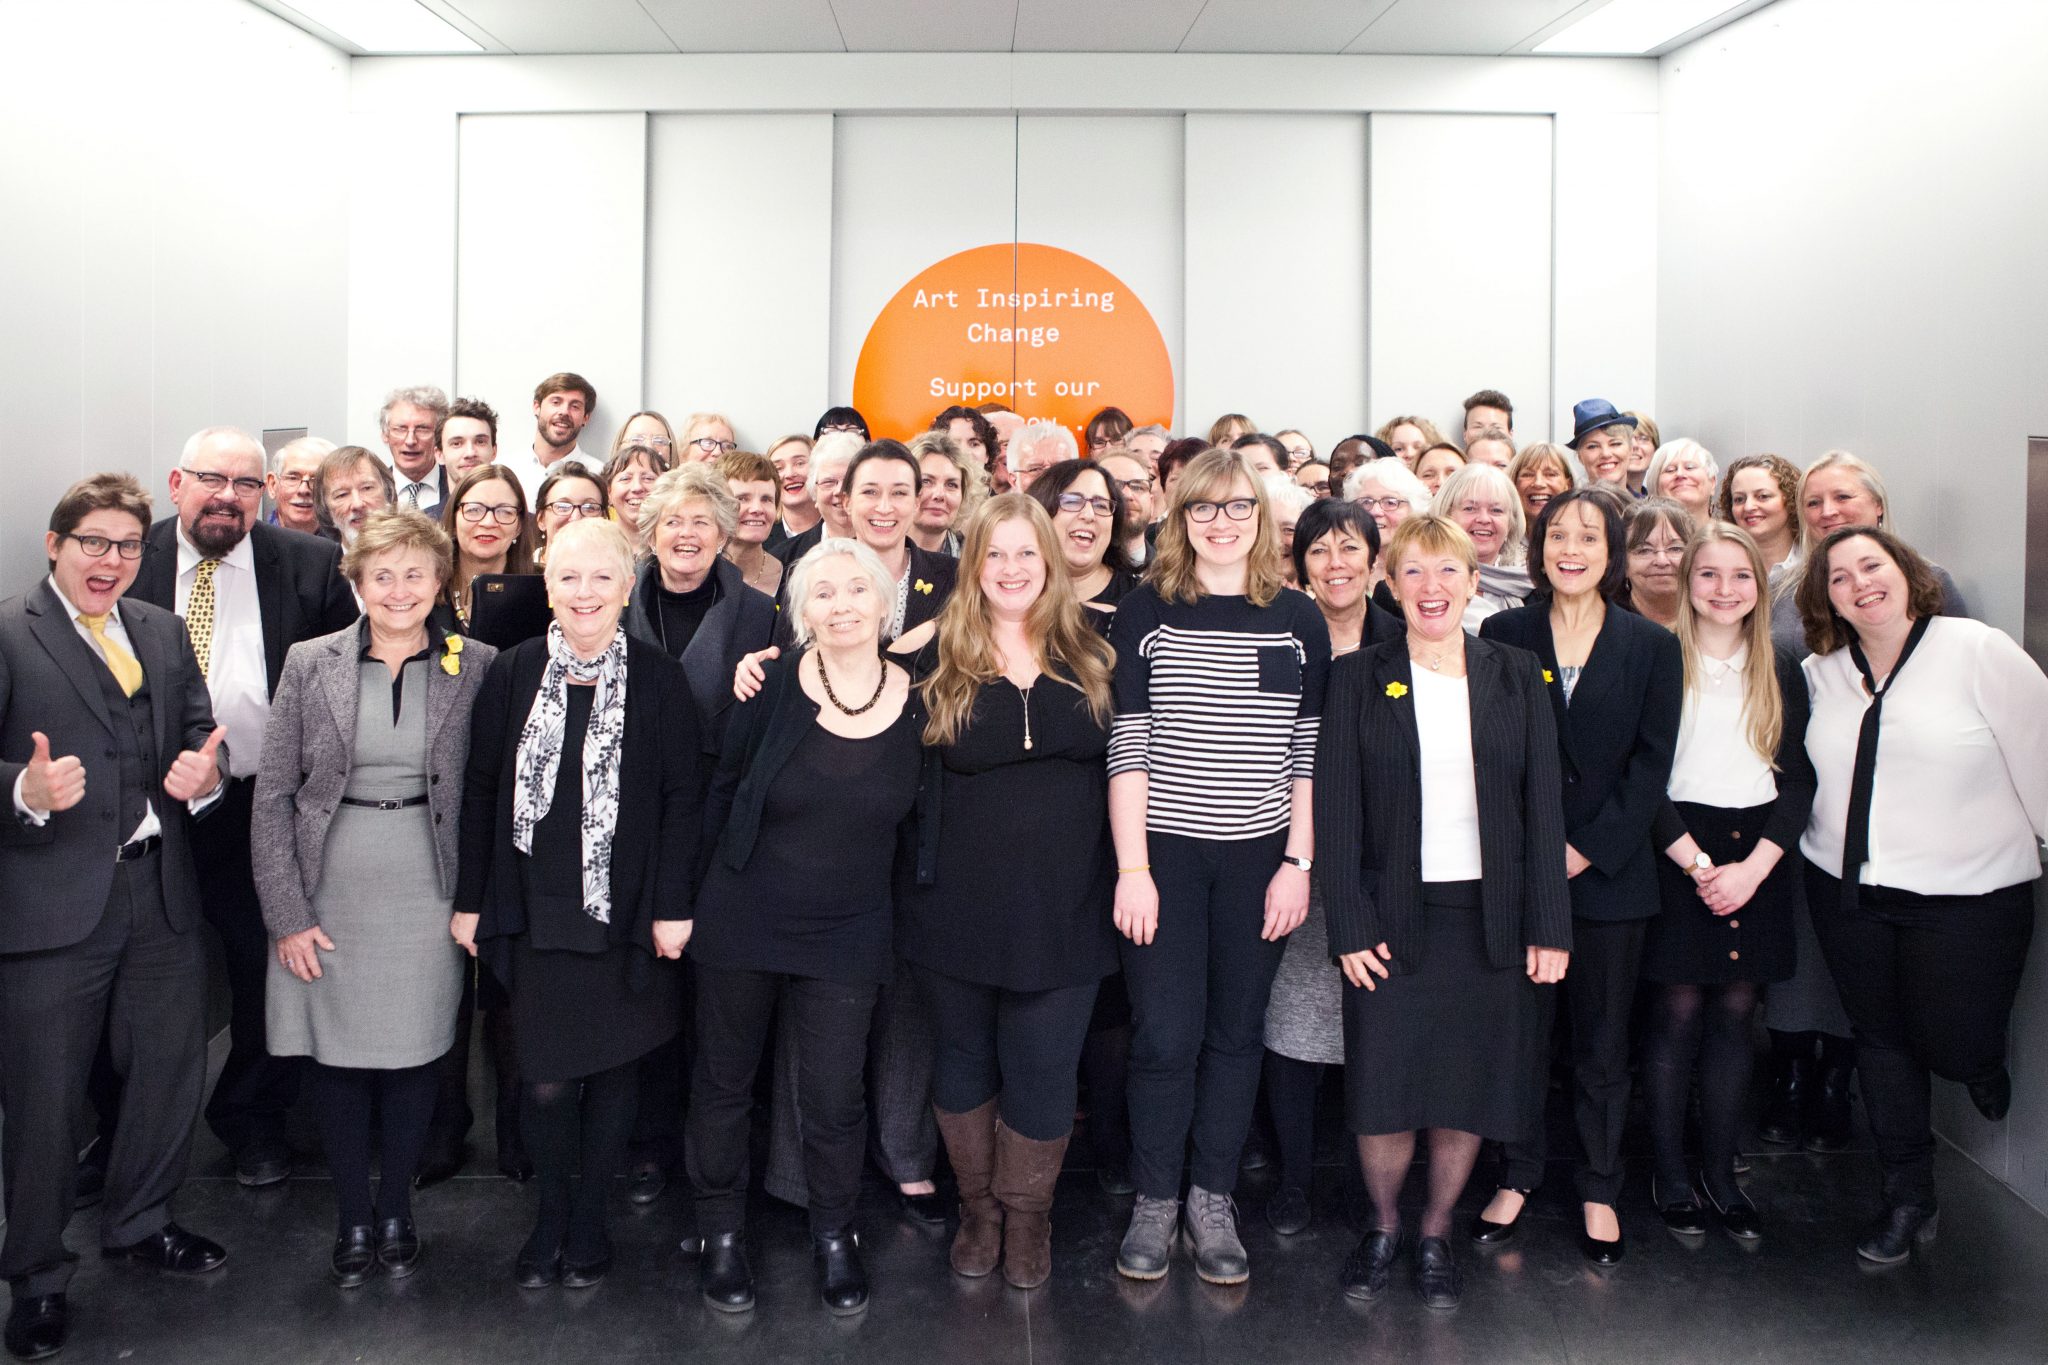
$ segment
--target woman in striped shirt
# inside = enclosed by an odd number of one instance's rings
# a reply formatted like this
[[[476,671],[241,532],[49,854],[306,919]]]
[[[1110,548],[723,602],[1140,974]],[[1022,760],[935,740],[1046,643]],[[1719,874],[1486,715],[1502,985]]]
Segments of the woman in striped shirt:
[[[1110,816],[1119,868],[1114,912],[1134,1018],[1129,1087],[1136,1203],[1117,1269],[1138,1280],[1164,1276],[1175,1232],[1182,1156],[1192,1138],[1193,1164],[1185,1226],[1201,1277],[1213,1283],[1242,1283],[1250,1274],[1230,1198],[1258,1087],[1264,1012],[1285,939],[1306,916],[1312,846],[1311,775],[1330,650],[1327,628],[1310,598],[1283,587],[1277,535],[1264,492],[1243,454],[1211,448],[1190,462],[1176,485],[1151,578],[1123,599],[1110,633],[1117,655],[1110,755]]]

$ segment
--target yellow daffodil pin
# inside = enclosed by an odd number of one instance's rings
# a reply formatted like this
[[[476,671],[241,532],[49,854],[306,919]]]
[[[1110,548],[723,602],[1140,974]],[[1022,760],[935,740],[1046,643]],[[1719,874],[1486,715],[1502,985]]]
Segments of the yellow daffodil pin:
[[[450,676],[458,676],[460,671],[460,657],[464,644],[464,639],[460,635],[449,634],[444,637],[444,653],[440,661],[441,669]]]
[[[1388,683],[1384,694],[1391,698],[1398,699],[1406,695],[1410,689],[1404,684],[1397,681]]]

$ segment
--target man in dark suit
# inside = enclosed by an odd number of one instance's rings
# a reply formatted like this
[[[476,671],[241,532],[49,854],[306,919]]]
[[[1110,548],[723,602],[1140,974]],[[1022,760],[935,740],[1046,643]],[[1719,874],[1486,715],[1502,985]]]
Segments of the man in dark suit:
[[[189,1274],[217,1269],[226,1252],[171,1222],[168,1203],[184,1176],[192,1126],[205,1084],[204,953],[199,934],[200,894],[191,845],[192,812],[219,801],[227,758],[196,659],[175,616],[123,596],[137,573],[150,506],[138,482],[126,475],[98,475],[68,489],[49,521],[50,577],[0,606],[0,777],[9,807],[0,817],[0,1107],[7,1119],[3,1145],[6,1234],[0,1265],[14,1292],[4,1340],[14,1356],[33,1360],[61,1350],[69,1322],[65,1294],[74,1264],[62,1237],[75,1197],[77,1142],[73,1123],[103,1031],[125,1088],[128,1116],[114,1134],[105,1183],[101,1238],[104,1254]]]
[[[449,400],[440,388],[422,385],[393,390],[380,411],[380,431],[388,449],[395,486],[394,505],[414,508],[436,519],[450,491],[437,442],[440,425],[449,413]]]
[[[234,1155],[238,1180],[248,1186],[272,1185],[290,1176],[283,1115],[296,1094],[297,1072],[290,1060],[268,1057],[264,1031],[265,979],[270,948],[252,878],[249,844],[251,797],[272,695],[291,645],[345,628],[359,613],[339,569],[339,546],[260,523],[262,449],[252,436],[229,427],[203,429],[189,440],[168,484],[177,513],[152,525],[132,597],[183,616],[217,717],[234,732],[228,789],[218,811],[195,832],[193,851],[206,892],[205,914],[221,935],[232,1001],[231,1051],[206,1110],[208,1123]]]

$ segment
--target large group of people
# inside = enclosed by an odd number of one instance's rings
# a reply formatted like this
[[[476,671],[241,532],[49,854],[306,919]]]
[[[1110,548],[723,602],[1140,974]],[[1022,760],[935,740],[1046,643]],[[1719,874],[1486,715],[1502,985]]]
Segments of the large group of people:
[[[473,1028],[496,1077],[498,1170],[533,1187],[533,1230],[509,1261],[520,1287],[590,1287],[608,1274],[614,1177],[642,1204],[687,1183],[704,1300],[734,1314],[756,1305],[746,1217],[756,1102],[772,1106],[765,1188],[807,1209],[822,1304],[846,1315],[869,1302],[855,1211],[871,1159],[910,1219],[952,1226],[951,1270],[1034,1289],[1055,1270],[1049,1211],[1079,1110],[1102,1188],[1132,1198],[1116,1271],[1158,1280],[1182,1243],[1206,1282],[1250,1278],[1235,1193],[1255,1127],[1271,1132],[1278,1176],[1264,1214],[1281,1236],[1306,1228],[1319,1083],[1339,1067],[1367,1227],[1335,1276],[1349,1297],[1377,1299],[1406,1255],[1420,1300],[1446,1310],[1465,1292],[1453,1212],[1482,1166],[1493,1190],[1462,1240],[1483,1251],[1514,1240],[1547,1165],[1549,1075],[1567,1071],[1580,1252],[1596,1268],[1623,1261],[1624,1127],[1639,1084],[1655,1153],[1649,1204],[1673,1237],[1760,1240],[1769,1222],[1740,1183],[1743,1131],[1832,1151],[1845,1143],[1853,1069],[1877,1149],[1882,1203],[1856,1254],[1889,1265],[1935,1235],[1931,1076],[1957,1081],[1990,1119],[2011,1104],[2004,1040],[2027,949],[2048,803],[2048,677],[1896,530],[1879,473],[1853,454],[1716,456],[1598,398],[1575,407],[1570,441],[1518,444],[1506,394],[1474,393],[1456,440],[1415,414],[1331,445],[1229,413],[1192,438],[1106,408],[1077,430],[995,406],[947,408],[905,443],[842,406],[753,453],[723,414],[632,413],[603,457],[579,445],[598,394],[566,371],[535,387],[532,444],[502,443],[495,409],[424,385],[394,390],[378,416],[386,453],[304,437],[275,452],[226,426],[193,435],[169,477],[170,516],[127,474],[85,478],[50,513],[47,578],[0,606],[0,1046],[10,1352],[35,1360],[65,1343],[73,1204],[97,1197],[105,1255],[200,1274],[228,1253],[170,1216],[201,1112],[250,1188],[288,1179],[287,1111],[310,1108],[333,1180],[335,1285],[415,1274],[425,1253],[413,1197],[463,1164]],[[220,935],[232,1008],[228,1063],[205,1096],[202,921]],[[1759,1024],[1770,1034],[1765,1112],[1749,1114]],[[1427,1152],[1419,1217],[1402,1204],[1419,1145]],[[942,1149],[958,1206],[936,1193]]]

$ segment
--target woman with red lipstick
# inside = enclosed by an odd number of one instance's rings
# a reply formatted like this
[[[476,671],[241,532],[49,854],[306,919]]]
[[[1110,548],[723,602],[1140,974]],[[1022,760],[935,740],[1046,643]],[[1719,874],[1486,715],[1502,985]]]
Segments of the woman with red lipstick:
[[[444,598],[466,633],[473,614],[473,583],[484,575],[529,574],[533,573],[526,499],[513,473],[503,465],[488,464],[471,471],[456,485],[439,520],[457,548],[455,571],[444,588]]]
[[[1138,573],[1116,531],[1126,513],[1122,492],[1101,465],[1086,458],[1054,465],[1036,479],[1027,495],[1037,501],[1050,517],[1060,551],[1077,598],[1086,605],[1101,610],[1112,609],[1138,583]]]

